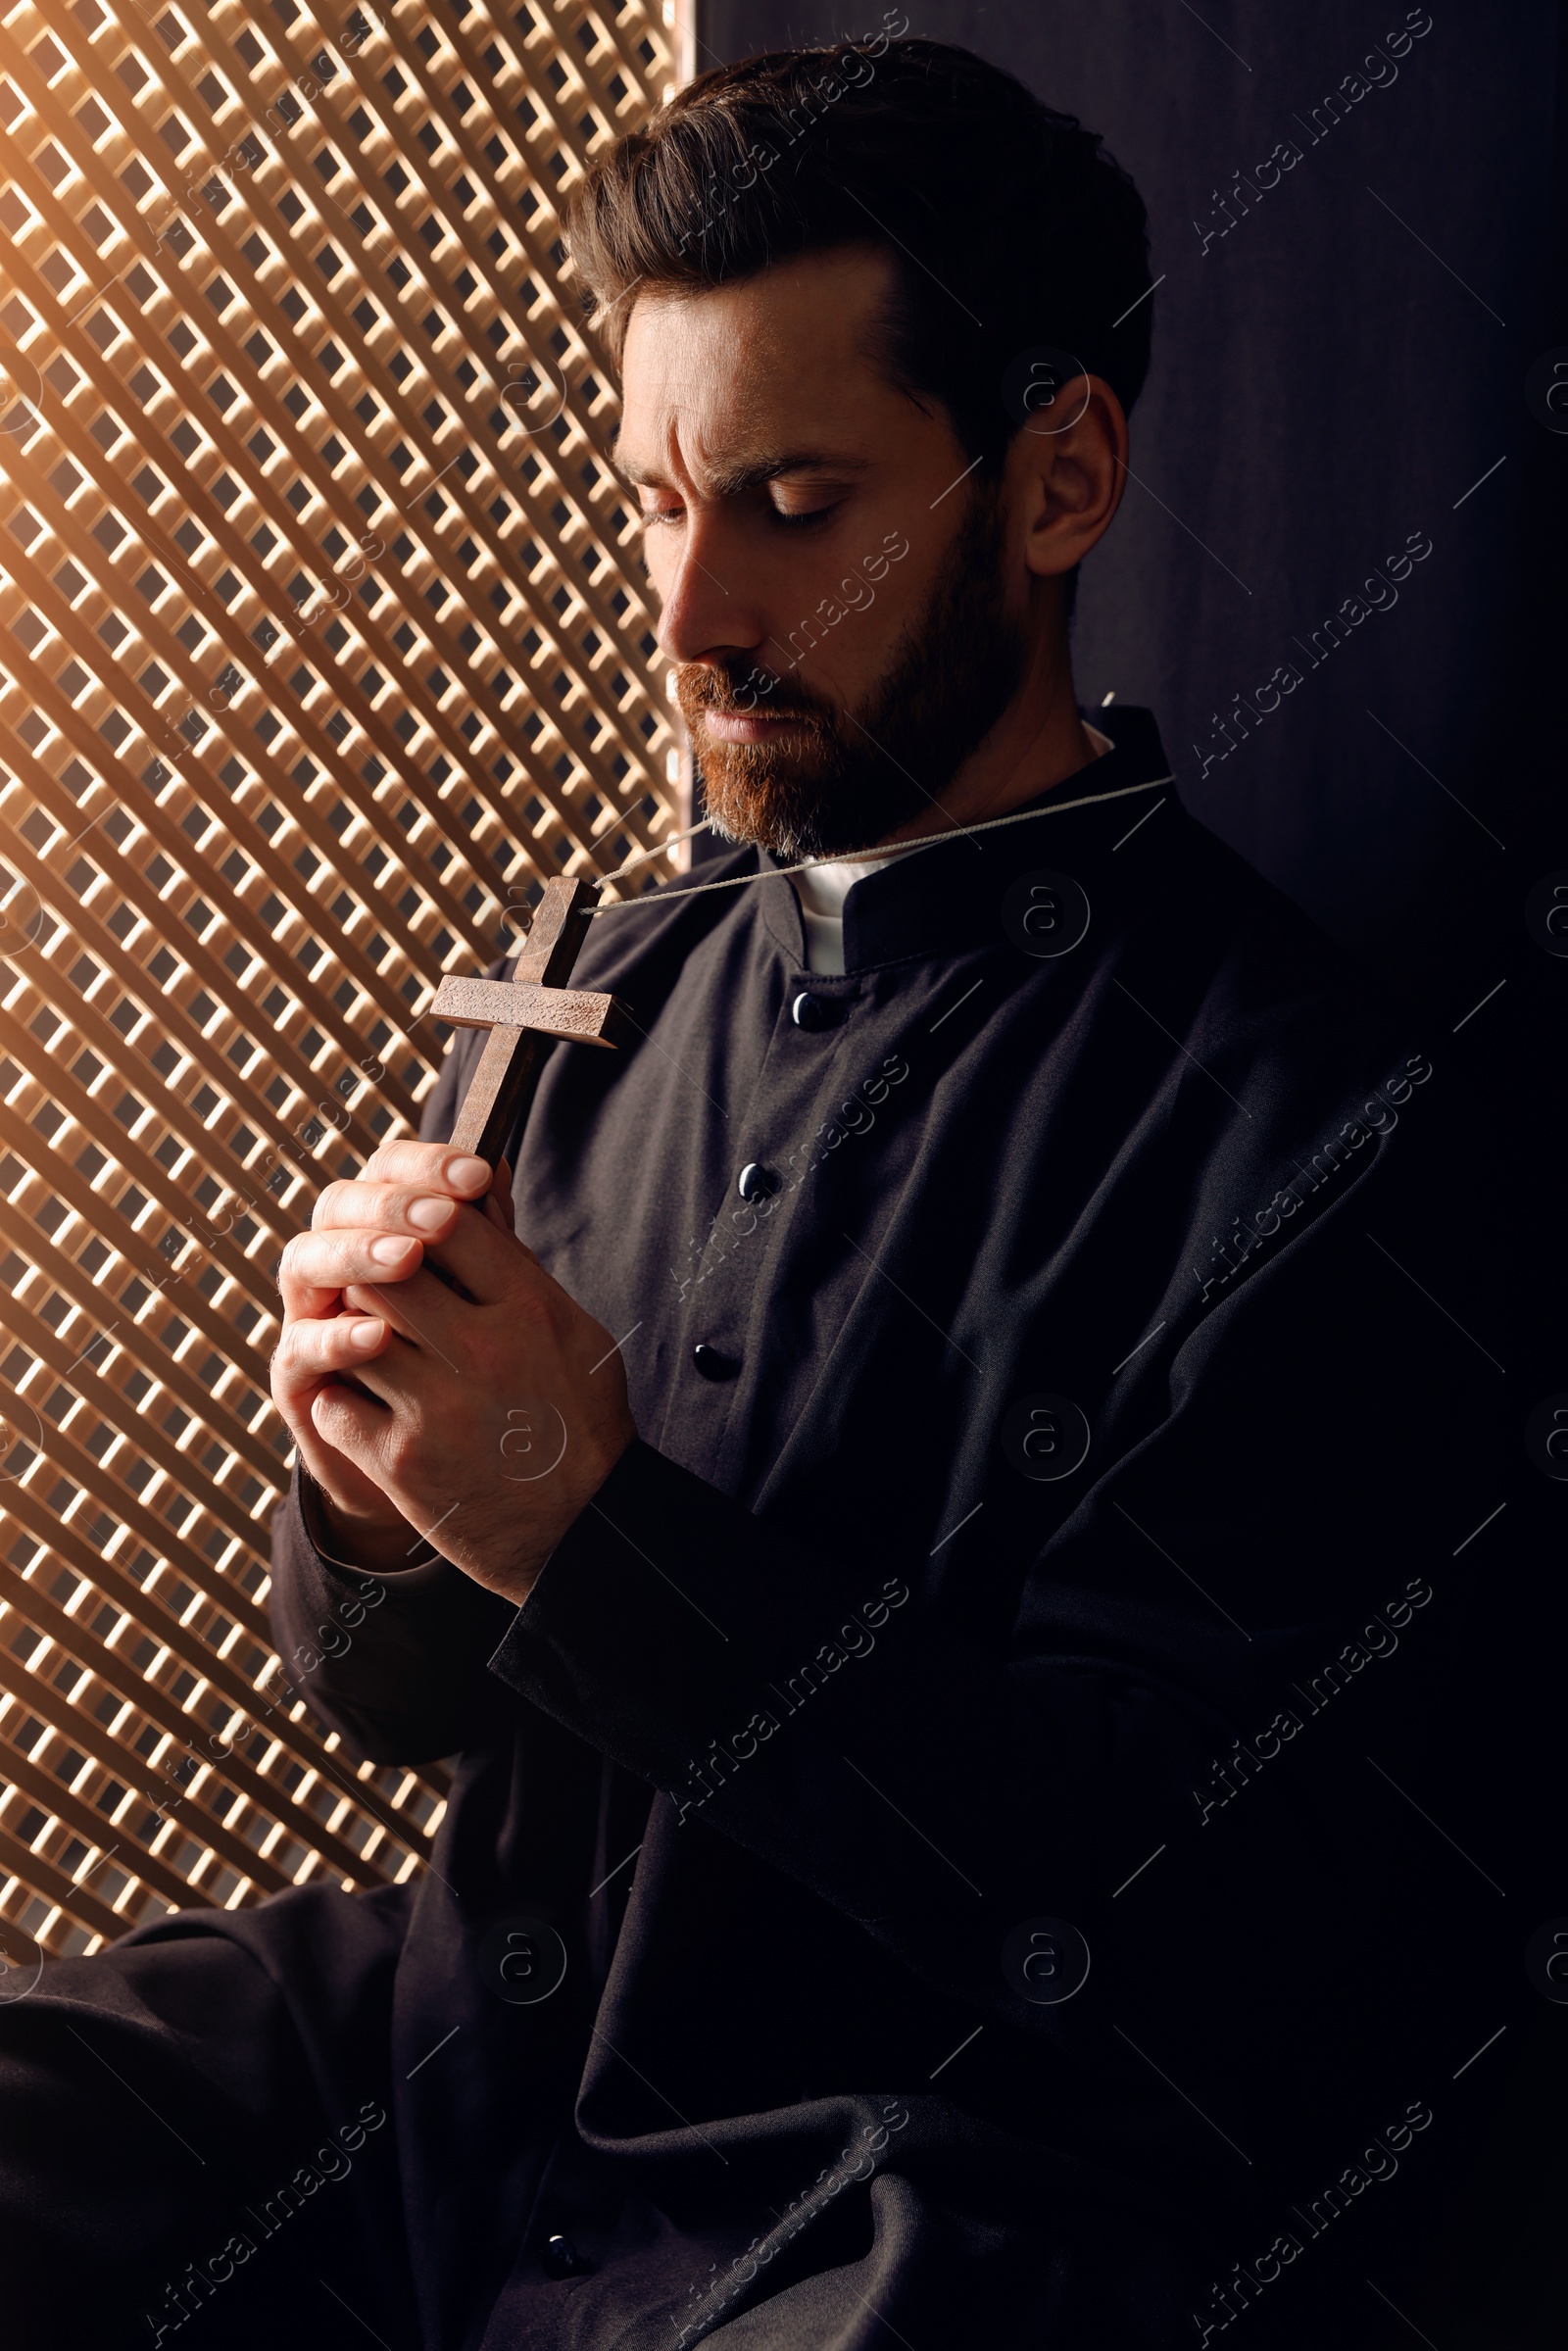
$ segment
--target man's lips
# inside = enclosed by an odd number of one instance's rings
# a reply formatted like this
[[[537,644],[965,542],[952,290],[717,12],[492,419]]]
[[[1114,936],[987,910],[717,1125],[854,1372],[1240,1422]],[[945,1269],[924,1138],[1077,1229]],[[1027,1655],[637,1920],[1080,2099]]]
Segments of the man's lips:
[[[710,709],[704,711],[704,722],[709,733],[714,741],[736,743],[756,743],[768,740],[802,723],[801,714],[788,712],[723,711]]]

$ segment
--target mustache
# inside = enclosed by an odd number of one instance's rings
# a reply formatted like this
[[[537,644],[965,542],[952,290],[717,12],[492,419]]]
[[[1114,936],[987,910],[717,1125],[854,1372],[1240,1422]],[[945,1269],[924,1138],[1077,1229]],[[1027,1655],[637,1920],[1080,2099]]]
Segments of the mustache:
[[[684,710],[709,710],[721,714],[764,714],[823,720],[830,716],[830,707],[805,692],[800,685],[785,689],[781,676],[758,663],[683,663],[676,670],[677,699]]]

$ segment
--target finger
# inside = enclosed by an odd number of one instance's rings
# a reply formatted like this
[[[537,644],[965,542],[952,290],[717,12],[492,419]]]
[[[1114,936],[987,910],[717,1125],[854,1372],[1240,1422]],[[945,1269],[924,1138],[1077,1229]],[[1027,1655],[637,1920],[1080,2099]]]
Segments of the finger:
[[[423,1248],[413,1236],[381,1235],[369,1230],[355,1235],[312,1230],[292,1236],[281,1252],[276,1276],[286,1319],[324,1319],[339,1310],[344,1279],[406,1278],[418,1268]],[[384,1239],[388,1246],[383,1252],[376,1245]]]
[[[308,1420],[318,1439],[376,1484],[380,1445],[391,1417],[385,1405],[335,1381],[322,1384],[315,1393],[308,1409]]]
[[[338,1294],[351,1284],[398,1282],[411,1278],[419,1268],[423,1251],[418,1241],[409,1237],[364,1229],[312,1231],[295,1236],[287,1243],[279,1268],[279,1281],[286,1303]],[[303,1304],[294,1310],[308,1319],[321,1318],[330,1308]]]
[[[486,1199],[483,1215],[467,1209],[461,1211],[450,1234],[426,1250],[427,1266],[453,1278],[469,1299],[484,1304],[497,1303],[514,1288],[522,1268],[532,1268],[536,1278],[542,1278],[538,1256],[517,1238],[510,1223],[502,1224],[493,1194]]]
[[[364,1540],[367,1530],[383,1541],[390,1504],[368,1457],[365,1466],[322,1438],[312,1415],[321,1396],[355,1396],[384,1421],[393,1417],[385,1405],[366,1396],[362,1387],[368,1368],[388,1350],[394,1337],[383,1318],[337,1314],[318,1322],[294,1322],[284,1326],[270,1367],[272,1399],[294,1439],[300,1464]],[[362,1437],[368,1433],[368,1423],[359,1430]]]
[[[324,1383],[348,1374],[359,1376],[377,1355],[384,1352],[392,1335],[387,1321],[381,1316],[345,1313],[322,1319],[296,1319],[285,1324],[272,1359],[272,1386],[280,1407],[306,1410],[311,1393]]]
[[[291,1244],[286,1244],[277,1270],[277,1285],[283,1300],[285,1323],[300,1318],[312,1319],[328,1317],[338,1310],[341,1296],[337,1290],[295,1280],[291,1271]]]
[[[409,1348],[430,1357],[437,1366],[456,1373],[460,1370],[466,1346],[460,1316],[471,1310],[471,1302],[460,1297],[450,1284],[428,1266],[423,1266],[410,1279],[400,1283],[351,1284],[344,1293],[344,1303],[353,1312],[384,1318],[400,1341],[406,1341]],[[413,1365],[401,1361],[397,1367],[399,1377],[409,1373]]]
[[[447,1146],[407,1139],[379,1145],[363,1170],[366,1177],[472,1200],[488,1190],[493,1176],[490,1163],[471,1153],[456,1151]]]
[[[504,1156],[497,1163],[491,1187],[482,1203],[483,1210],[488,1220],[505,1232],[512,1233],[515,1231],[515,1203],[513,1191],[513,1174],[509,1163]]]
[[[312,1229],[375,1228],[426,1240],[449,1231],[461,1204],[458,1196],[417,1187],[359,1179],[337,1181],[325,1187],[316,1201],[312,1215]]]

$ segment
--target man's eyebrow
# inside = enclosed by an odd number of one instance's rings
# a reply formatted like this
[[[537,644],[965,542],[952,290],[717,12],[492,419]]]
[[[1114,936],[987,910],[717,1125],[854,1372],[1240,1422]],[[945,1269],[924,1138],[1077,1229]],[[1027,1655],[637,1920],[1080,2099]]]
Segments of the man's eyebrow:
[[[795,450],[744,459],[727,467],[715,468],[710,478],[713,496],[730,497],[799,473],[837,475],[861,473],[869,469],[871,460],[842,452]],[[612,466],[628,486],[667,487],[668,474],[622,455],[615,448],[611,455]]]

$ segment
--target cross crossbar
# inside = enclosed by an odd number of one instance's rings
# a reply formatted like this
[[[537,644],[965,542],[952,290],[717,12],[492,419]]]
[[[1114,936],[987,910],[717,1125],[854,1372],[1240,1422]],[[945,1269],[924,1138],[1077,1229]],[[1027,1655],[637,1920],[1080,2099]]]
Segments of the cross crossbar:
[[[550,1047],[557,1041],[591,1044],[617,1051],[636,1034],[625,1005],[612,995],[568,989],[565,984],[585,937],[600,885],[556,877],[547,882],[511,981],[444,977],[431,1007],[432,1015],[455,1026],[489,1030],[450,1139],[454,1146],[495,1162],[526,1116]]]

